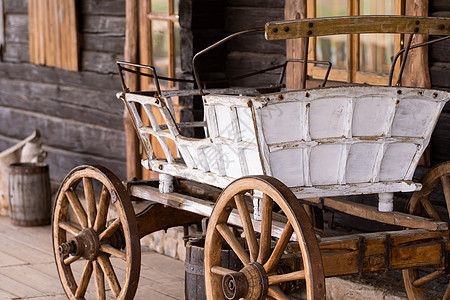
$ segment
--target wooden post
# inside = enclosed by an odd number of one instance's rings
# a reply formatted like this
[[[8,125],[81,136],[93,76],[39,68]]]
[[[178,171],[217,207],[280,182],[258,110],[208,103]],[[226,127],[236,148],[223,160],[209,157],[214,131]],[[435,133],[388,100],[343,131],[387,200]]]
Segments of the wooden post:
[[[138,58],[138,0],[126,0],[126,31],[125,36],[124,57],[125,61],[133,62],[137,62]],[[126,139],[127,174],[127,179],[130,180],[135,177],[140,179],[141,175],[139,141],[137,136],[130,116],[126,108],[123,117]],[[137,76],[129,72],[125,74],[126,85],[132,90],[137,90],[139,85]]]
[[[286,0],[285,5],[285,19],[288,20],[298,19],[302,19],[306,18],[307,9],[306,4],[306,0]],[[286,87],[294,89],[302,89],[302,65],[297,63],[295,64],[289,64],[286,73]],[[286,59],[302,59],[305,46],[305,39],[287,39],[286,42]]]
[[[428,47],[419,47],[409,52],[408,57],[402,78],[402,86],[406,86],[427,88],[431,88],[431,80],[429,71],[428,54]],[[407,0],[405,6],[405,15],[418,16],[428,16],[428,0]],[[431,166],[430,148],[429,145],[419,161],[420,166]],[[412,45],[428,41],[428,35],[421,34],[417,34],[413,36]],[[405,35],[404,41],[408,41],[409,35]]]

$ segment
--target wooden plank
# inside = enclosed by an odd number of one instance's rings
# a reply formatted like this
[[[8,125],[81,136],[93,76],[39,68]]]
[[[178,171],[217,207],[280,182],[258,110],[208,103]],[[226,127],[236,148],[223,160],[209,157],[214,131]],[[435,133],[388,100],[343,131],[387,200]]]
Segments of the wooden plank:
[[[127,179],[130,180],[135,177],[140,179],[142,175],[140,163],[139,142],[135,132],[133,123],[129,114],[128,110],[124,110],[123,120],[125,129],[126,143],[127,175]],[[134,62],[138,61],[138,24],[139,20],[138,9],[138,0],[126,0],[126,27],[124,53],[124,60]],[[129,72],[126,73],[125,78],[127,86],[132,90],[137,90],[139,84],[137,76]]]
[[[421,47],[414,50],[409,53],[402,80],[402,85],[427,88],[431,88],[431,82],[428,63],[428,47]],[[405,15],[412,16],[428,16],[428,0],[412,0],[406,1],[405,8]],[[428,41],[428,35],[422,34],[414,36],[412,44],[422,43]],[[409,39],[409,35],[404,35],[405,42]],[[449,35],[450,31],[446,33],[442,35]]]
[[[121,16],[125,16],[125,0],[106,1],[88,0],[83,0],[80,7],[82,15],[99,15],[100,12],[102,15]]]
[[[27,3],[29,2],[26,0],[16,0],[12,1],[3,1],[4,3],[4,11],[8,14],[16,13],[23,14],[27,14],[28,8]]]
[[[267,23],[265,28],[267,40],[291,39],[303,37],[310,37],[328,35],[360,33],[409,33],[416,32],[416,27],[419,34],[450,35],[450,18],[431,18],[420,16],[353,16],[349,17],[340,17],[314,18],[306,20],[294,21],[277,21]]]
[[[107,34],[124,36],[126,28],[126,20],[122,17],[117,16],[99,15],[84,15],[83,18],[83,22],[81,22],[81,32],[84,33]]]
[[[78,152],[117,159],[124,159],[124,155],[122,147],[125,143],[122,131],[103,128],[93,125],[89,125],[76,121],[62,119],[19,110],[10,108],[2,108],[0,111],[0,134],[7,136],[23,137],[33,128],[41,130],[43,143],[46,145],[55,147],[69,151]],[[20,122],[20,126],[10,127],[11,124]]]
[[[388,224],[411,228],[419,228],[431,230],[447,230],[449,225],[445,222],[440,222],[412,215],[399,212],[381,212],[375,207],[353,202],[348,200],[335,198],[323,198],[323,202],[324,206],[330,209],[339,211],[351,215],[360,217],[368,220],[372,220]],[[319,203],[319,198],[311,198],[305,200],[315,204]]]
[[[68,22],[66,30],[69,38],[68,41],[67,52],[68,50],[68,70],[74,71],[78,71],[79,67],[79,51],[78,34],[77,9],[76,0],[70,0],[66,3],[68,11]]]
[[[93,90],[104,91],[110,93],[113,91],[120,91],[121,89],[119,76],[117,73],[113,74],[99,74],[91,72],[69,72],[64,70],[48,68],[36,65],[23,63],[22,64],[8,63],[5,62],[0,69],[0,76],[3,78],[17,79],[54,84],[59,84],[63,88],[68,86],[80,88],[89,93]]]
[[[355,274],[361,271],[365,272],[384,271],[387,265],[385,261],[386,247],[386,239],[389,239],[391,246],[389,255],[390,259],[388,264],[390,269],[401,269],[407,267],[414,267],[430,265],[439,265],[442,263],[441,258],[441,244],[438,242],[442,236],[448,235],[447,231],[443,232],[432,232],[418,229],[420,230],[396,231],[358,234],[323,238],[319,242],[319,246],[321,250],[326,276],[332,276],[348,274]],[[291,242],[288,246],[288,252],[294,253],[299,251],[298,244]]]
[[[307,18],[307,9],[306,0],[286,0],[285,5],[284,20],[294,20],[303,19]],[[286,87],[293,89],[298,89],[302,88],[303,75],[301,71],[302,69],[302,65],[298,63],[288,65],[286,72]],[[305,41],[302,39],[296,39],[292,40],[286,40],[286,59],[299,59],[303,58],[303,54],[305,47]]]
[[[89,51],[105,52],[119,54],[123,54],[123,48],[125,37],[120,35],[109,34],[83,33],[81,36],[81,42],[84,51],[88,50]]]
[[[10,14],[11,15],[6,15],[4,19],[5,23],[5,28],[9,28],[5,32],[5,42],[8,42],[8,48],[10,43],[29,43],[29,28],[30,24],[28,15]],[[30,20],[33,22],[33,19]]]

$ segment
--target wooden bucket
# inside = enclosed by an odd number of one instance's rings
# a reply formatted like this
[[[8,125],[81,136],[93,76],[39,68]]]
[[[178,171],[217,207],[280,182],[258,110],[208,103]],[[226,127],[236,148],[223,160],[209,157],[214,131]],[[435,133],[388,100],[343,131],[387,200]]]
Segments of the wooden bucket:
[[[185,300],[206,300],[206,294],[204,278],[204,240],[196,242],[188,242],[186,246],[185,273]],[[236,254],[231,250],[222,249],[221,260],[221,266],[229,269],[238,271],[243,268],[243,266]]]
[[[37,226],[50,224],[51,218],[51,192],[49,174],[49,169],[48,165],[40,163],[18,163],[9,165],[9,207],[11,223],[18,226]]]

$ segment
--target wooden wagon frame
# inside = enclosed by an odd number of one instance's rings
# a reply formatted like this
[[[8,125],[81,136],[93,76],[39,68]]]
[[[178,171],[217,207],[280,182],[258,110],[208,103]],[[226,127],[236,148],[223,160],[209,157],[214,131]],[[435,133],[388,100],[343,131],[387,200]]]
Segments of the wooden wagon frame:
[[[140,263],[139,239],[157,230],[200,222],[209,217],[205,248],[205,281],[208,299],[266,299],[291,299],[285,283],[304,281],[307,299],[325,299],[325,277],[368,272],[402,269],[407,292],[410,299],[425,299],[422,287],[427,283],[448,274],[449,227],[447,222],[442,221],[428,198],[441,181],[450,212],[450,162],[435,166],[418,184],[411,180],[419,159],[428,143],[440,112],[449,97],[447,92],[429,89],[400,87],[401,76],[409,51],[418,45],[411,45],[412,35],[417,34],[450,35],[450,18],[383,16],[359,16],[272,22],[262,28],[235,34],[197,54],[193,61],[195,79],[199,89],[192,91],[160,91],[158,75],[153,67],[119,62],[119,71],[137,72],[155,79],[156,91],[134,92],[128,90],[122,77],[124,92],[119,95],[129,110],[147,158],[142,162],[145,167],[160,173],[160,182],[129,182],[124,185],[107,169],[97,166],[80,166],[71,171],[60,186],[53,213],[53,238],[55,259],[64,289],[70,299],[84,299],[94,273],[96,299],[106,299],[105,276],[114,298],[132,299],[138,286]],[[396,86],[382,87],[363,86],[313,89],[292,91],[277,87],[266,89],[205,89],[196,69],[196,58],[239,34],[264,30],[267,40],[320,36],[325,35],[367,33],[409,33]],[[313,227],[302,203],[410,229],[398,231],[330,237],[321,236],[322,231]],[[205,122],[176,124],[170,97],[201,94],[205,105]],[[232,249],[244,266],[239,271],[222,267],[220,256],[223,240]],[[375,193],[381,195],[378,208],[355,203],[337,196]],[[414,192],[407,213],[392,211],[393,192]],[[196,139],[183,136],[179,128],[184,126],[207,126],[207,138]],[[135,215],[130,198],[152,201],[148,208]],[[165,155],[164,159],[155,157],[149,135],[158,140]],[[76,280],[72,267],[77,262],[83,262],[81,278]],[[423,277],[418,276],[417,267],[434,267],[433,272]],[[151,125],[144,125],[137,105],[141,105]],[[170,152],[166,139],[174,140],[178,153]],[[164,124],[157,123],[156,110],[163,116]],[[273,117],[276,110],[289,117]],[[122,261],[123,267],[114,267],[116,260]],[[302,62],[310,62],[306,50]],[[450,288],[446,289],[444,299],[450,296]],[[124,273],[120,281],[118,271]],[[304,76],[307,69],[303,63]]]

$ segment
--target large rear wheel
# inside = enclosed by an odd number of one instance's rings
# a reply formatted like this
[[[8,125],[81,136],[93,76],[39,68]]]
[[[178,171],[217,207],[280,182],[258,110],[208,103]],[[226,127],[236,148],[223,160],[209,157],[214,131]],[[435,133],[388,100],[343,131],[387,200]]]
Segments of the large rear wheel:
[[[268,298],[281,299],[291,299],[285,288],[288,282],[297,281],[303,281],[306,286],[306,295],[309,300],[325,299],[325,287],[323,265],[318,245],[313,228],[306,213],[290,189],[276,179],[268,176],[252,176],[239,179],[230,184],[222,193],[217,201],[209,221],[205,245],[205,282],[208,300],[229,299],[264,299]],[[286,248],[294,236],[294,232],[300,248],[303,268],[298,270],[288,270],[284,272],[276,272],[283,266],[279,265]],[[221,250],[223,239],[240,259],[244,266],[239,272],[234,271],[221,267]],[[246,200],[247,195],[253,195],[256,191],[262,192],[262,218],[261,222],[253,220]],[[277,239],[272,238],[275,220],[273,210],[274,203],[278,205],[288,220]],[[245,243],[241,243],[226,223],[235,207],[242,224],[242,235],[245,239]],[[242,245],[247,245],[248,250]]]

